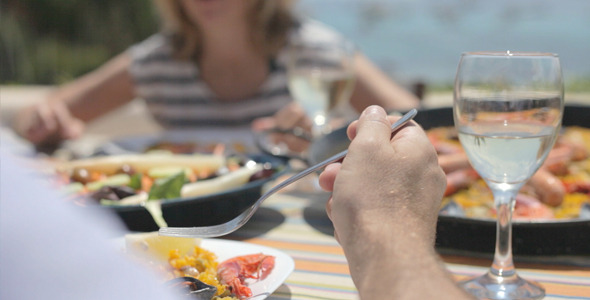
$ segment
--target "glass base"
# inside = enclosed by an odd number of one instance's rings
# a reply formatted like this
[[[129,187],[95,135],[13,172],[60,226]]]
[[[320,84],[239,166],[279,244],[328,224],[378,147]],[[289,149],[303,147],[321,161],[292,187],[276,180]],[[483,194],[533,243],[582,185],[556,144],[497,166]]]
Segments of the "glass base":
[[[516,274],[508,277],[502,277],[494,275],[489,272],[481,276],[458,283],[465,290],[479,299],[542,299],[545,295],[545,289],[540,285],[534,282],[525,280],[520,277]]]

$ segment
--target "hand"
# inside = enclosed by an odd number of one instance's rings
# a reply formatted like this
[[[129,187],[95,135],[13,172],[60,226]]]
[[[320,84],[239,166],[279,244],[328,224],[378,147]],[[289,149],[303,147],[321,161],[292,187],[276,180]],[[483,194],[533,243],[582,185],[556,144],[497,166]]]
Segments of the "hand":
[[[358,121],[353,122],[348,129],[348,136],[352,140],[348,154],[342,164],[334,164],[327,167],[320,177],[320,184],[323,189],[334,192],[329,204],[328,210],[337,230],[342,229],[346,235],[339,234],[340,242],[345,242],[350,233],[354,233],[351,227],[355,218],[368,217],[370,221],[364,220],[363,226],[378,226],[398,215],[405,220],[414,220],[421,223],[428,229],[436,222],[440,201],[445,188],[446,180],[444,173],[438,164],[436,153],[422,129],[413,122],[397,132],[391,140],[390,125],[399,117],[387,117],[385,112],[381,107],[373,106],[365,110]]]
[[[26,108],[20,111],[14,120],[13,127],[16,133],[25,138],[36,145],[40,145],[57,143],[67,139],[73,139],[78,137],[83,133],[84,127],[84,123],[80,120],[72,116],[65,104],[60,101],[51,102],[47,101],[43,101]]]
[[[261,131],[274,129],[285,130],[298,130],[307,135],[311,135],[312,122],[306,115],[301,106],[294,102],[292,102],[280,110],[273,117],[260,118],[252,122],[252,129],[255,131]],[[292,152],[302,152],[309,146],[309,142],[302,138],[288,133],[273,133],[270,137],[272,143],[277,144],[285,144]]]
[[[348,128],[348,136],[352,140],[348,153],[343,162],[329,165],[320,176],[320,185],[323,189],[334,192],[327,205],[327,212],[334,225],[336,237],[343,248],[349,263],[352,277],[359,288],[365,287],[364,282],[386,259],[389,264],[399,267],[411,261],[434,257],[433,250],[437,217],[446,182],[445,174],[438,164],[436,152],[421,128],[412,122],[400,130],[391,138],[390,126],[397,117],[387,117],[382,107],[372,106],[366,109],[357,121],[353,122]],[[383,257],[376,262],[368,257]]]

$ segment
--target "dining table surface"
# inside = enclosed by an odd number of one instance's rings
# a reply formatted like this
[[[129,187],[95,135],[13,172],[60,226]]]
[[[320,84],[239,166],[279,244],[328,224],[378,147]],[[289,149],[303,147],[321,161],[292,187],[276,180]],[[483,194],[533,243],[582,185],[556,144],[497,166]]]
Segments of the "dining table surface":
[[[282,251],[294,259],[295,268],[279,288],[266,299],[358,299],[359,296],[350,275],[347,261],[342,249],[332,234],[334,230],[325,210],[325,206],[331,194],[321,190],[317,184],[317,174],[314,173],[267,199],[246,225],[233,233],[220,238],[271,247]],[[546,299],[590,299],[590,253],[573,257],[558,255],[549,257],[521,256],[515,257],[515,263],[518,273],[523,277],[540,283],[546,290]],[[146,115],[145,108],[140,102],[133,102],[124,108],[103,118],[94,124],[90,124],[84,136],[80,139],[65,146],[80,152],[88,151],[106,140],[122,136],[161,132]],[[488,254],[472,253],[450,249],[437,249],[444,264],[457,281],[485,273],[491,264],[493,248]],[[3,139],[8,130],[6,122],[11,115],[5,109],[13,98],[37,97],[51,91],[48,89],[31,91],[23,88],[20,92],[15,90],[2,92],[3,110]],[[376,259],[388,259],[384,257]]]
[[[272,247],[284,251],[295,260],[295,269],[282,285],[268,299],[359,299],[358,293],[352,281],[343,251],[333,236],[333,227],[325,212],[325,205],[329,198],[330,194],[318,190],[314,174],[297,185],[271,197],[263,203],[262,207],[244,227],[224,238]],[[560,257],[552,259],[547,257],[518,257],[515,261],[516,268],[521,277],[538,282],[546,289],[546,299],[590,299],[590,256]],[[451,249],[439,249],[442,261],[457,281],[485,273],[491,264],[491,255],[464,252]]]

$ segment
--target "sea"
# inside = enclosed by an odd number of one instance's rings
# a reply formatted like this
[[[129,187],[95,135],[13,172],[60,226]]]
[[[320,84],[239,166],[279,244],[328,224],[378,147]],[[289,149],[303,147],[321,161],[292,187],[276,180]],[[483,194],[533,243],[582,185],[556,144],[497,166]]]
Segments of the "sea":
[[[565,80],[590,79],[590,0],[383,0],[298,0],[297,7],[299,14],[321,21],[339,31],[353,41],[368,57],[393,78],[404,83],[449,84],[453,81],[461,53],[471,51],[535,51],[555,53],[559,55]]]

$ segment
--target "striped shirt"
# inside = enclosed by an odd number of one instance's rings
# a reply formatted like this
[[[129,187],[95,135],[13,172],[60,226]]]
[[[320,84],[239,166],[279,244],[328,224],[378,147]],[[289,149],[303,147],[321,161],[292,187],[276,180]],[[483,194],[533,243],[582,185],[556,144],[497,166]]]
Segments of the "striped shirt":
[[[169,38],[161,33],[157,33],[144,41],[131,47],[129,51],[132,59],[130,73],[134,80],[136,89],[136,95],[145,100],[148,108],[156,121],[166,128],[199,127],[205,126],[226,127],[249,127],[251,122],[257,118],[273,115],[292,100],[289,94],[286,67],[286,46],[272,62],[269,74],[256,95],[242,100],[229,102],[220,100],[200,77],[198,66],[190,62],[178,60],[173,57],[173,48]],[[288,38],[288,44],[296,40],[300,43],[311,42],[318,39],[324,41],[335,41],[342,38],[337,32],[316,21],[306,20],[294,27]]]

